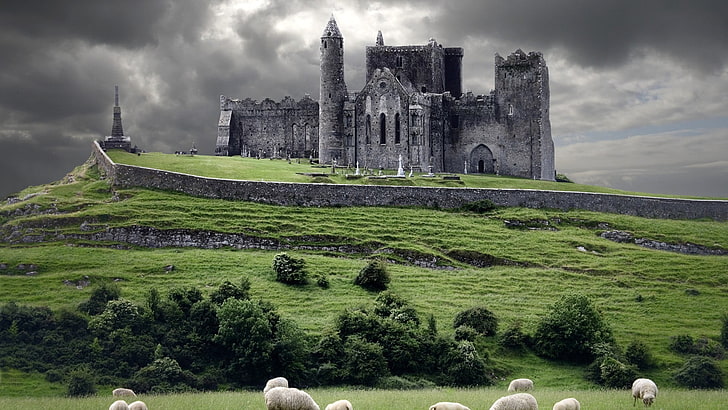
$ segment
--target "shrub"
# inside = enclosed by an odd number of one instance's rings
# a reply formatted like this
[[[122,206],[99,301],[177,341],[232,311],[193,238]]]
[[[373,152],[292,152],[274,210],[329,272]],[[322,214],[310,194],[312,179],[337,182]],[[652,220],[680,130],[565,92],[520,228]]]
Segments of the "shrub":
[[[467,341],[474,342],[479,334],[479,332],[469,326],[463,325],[456,328],[454,335],[454,339],[458,341]]]
[[[477,306],[460,312],[454,317],[453,326],[456,329],[461,326],[467,326],[475,330],[479,333],[485,336],[492,336],[496,334],[498,326],[498,321],[495,315],[485,307]]]
[[[691,356],[685,363],[674,375],[675,381],[682,386],[690,388],[724,388],[723,376],[721,369],[712,358],[701,356]]]
[[[70,372],[68,376],[67,395],[71,397],[82,397],[92,395],[96,393],[95,382],[93,374],[88,366],[82,365]]]
[[[529,336],[522,331],[521,324],[520,322],[514,322],[505,329],[498,337],[498,344],[503,347],[513,349],[522,349],[528,346],[530,342],[529,340]]]
[[[637,377],[637,372],[634,366],[626,364],[612,357],[607,357],[600,360],[599,367],[599,384],[609,388],[621,389],[630,387],[632,382]]]
[[[365,267],[361,269],[354,282],[356,284],[367,290],[378,291],[386,290],[390,281],[390,277],[386,267],[386,263],[381,259],[377,258],[378,259],[371,260]]]
[[[689,335],[679,335],[671,337],[671,342],[669,346],[670,350],[676,353],[683,354],[689,354],[693,352],[694,344],[694,339]]]
[[[321,274],[316,276],[316,285],[323,289],[327,289],[330,287],[330,283],[328,278],[325,274]]]
[[[180,366],[177,361],[168,357],[155,360],[135,373],[131,381],[131,385],[134,390],[140,392],[153,392],[157,393],[189,391],[197,384],[194,376],[191,372],[183,370]]]
[[[379,379],[375,387],[378,389],[387,390],[399,390],[432,389],[436,388],[436,385],[431,381],[423,378],[395,376],[391,376],[389,377],[384,377]]]
[[[553,305],[549,314],[540,321],[534,336],[534,341],[537,352],[544,357],[579,362],[586,362],[591,361],[597,356],[594,352],[594,348],[599,344],[614,344],[611,330],[588,298],[582,295],[567,295]]]
[[[275,255],[273,261],[272,267],[276,274],[276,280],[283,283],[290,284],[302,284],[306,283],[307,277],[307,273],[305,269],[305,261],[301,258],[294,258],[284,252]]]
[[[481,357],[471,342],[467,341],[462,341],[450,353],[445,373],[448,378],[447,384],[466,387],[484,385],[492,385],[493,381],[487,368],[485,362]]]
[[[648,347],[644,342],[635,340],[628,345],[625,351],[625,357],[626,361],[635,366],[637,369],[642,370],[648,369],[654,365],[654,359]]]
[[[121,294],[121,290],[118,284],[103,282],[92,291],[89,300],[81,303],[78,307],[80,311],[87,313],[90,315],[97,315],[103,312],[106,307],[108,301],[120,299]]]
[[[721,314],[721,319],[722,325],[720,333],[720,339],[719,339],[721,343],[724,348],[728,349],[728,312]]]
[[[386,360],[384,356],[382,346],[376,343],[369,342],[358,336],[352,336],[347,339],[344,347],[344,351],[346,359],[344,366],[346,370],[347,379],[349,383],[370,386],[374,386],[379,378],[389,376],[389,373]]]
[[[693,346],[693,350],[695,354],[703,356],[707,356],[719,360],[723,359],[725,356],[725,351],[722,345],[718,342],[703,336],[696,339]]]

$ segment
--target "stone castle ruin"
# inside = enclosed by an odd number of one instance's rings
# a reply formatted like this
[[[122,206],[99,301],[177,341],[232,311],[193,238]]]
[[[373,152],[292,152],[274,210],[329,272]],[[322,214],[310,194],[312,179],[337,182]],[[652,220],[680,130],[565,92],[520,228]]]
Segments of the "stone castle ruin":
[[[259,103],[251,99],[239,100],[220,96],[220,114],[215,155],[266,157],[318,157],[321,163],[377,169],[397,169],[401,160],[407,169],[433,172],[484,173],[550,180],[555,178],[554,150],[549,117],[549,84],[548,69],[541,53],[516,51],[506,58],[495,56],[495,88],[487,96],[462,92],[462,61],[464,50],[458,47],[444,47],[432,39],[426,45],[385,46],[382,32],[378,33],[375,45],[366,47],[366,85],[358,92],[349,92],[344,79],[343,37],[333,16],[324,29],[320,44],[320,93],[318,102],[307,96],[298,101],[288,97],[279,102],[267,99]]]

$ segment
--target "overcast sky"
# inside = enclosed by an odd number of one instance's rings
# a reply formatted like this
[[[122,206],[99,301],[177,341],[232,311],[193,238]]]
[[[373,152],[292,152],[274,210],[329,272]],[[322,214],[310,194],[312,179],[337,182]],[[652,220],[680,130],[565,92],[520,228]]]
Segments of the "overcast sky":
[[[25,187],[58,180],[89,157],[91,142],[111,133],[114,85],[119,85],[124,130],[133,143],[149,151],[174,152],[196,146],[201,154],[212,154],[215,147],[220,94],[242,99],[319,97],[319,38],[332,13],[345,39],[345,80],[350,91],[359,91],[364,85],[364,48],[376,41],[377,29],[382,31],[386,45],[426,44],[430,37],[444,45],[464,47],[463,89],[486,95],[493,87],[495,52],[505,56],[518,49],[542,52],[550,70],[552,135],[556,146],[556,169],[577,182],[645,192],[728,197],[728,3],[724,0],[615,0],[593,1],[563,0],[340,1],[326,0],[109,0],[3,0],[0,12],[0,199]]]

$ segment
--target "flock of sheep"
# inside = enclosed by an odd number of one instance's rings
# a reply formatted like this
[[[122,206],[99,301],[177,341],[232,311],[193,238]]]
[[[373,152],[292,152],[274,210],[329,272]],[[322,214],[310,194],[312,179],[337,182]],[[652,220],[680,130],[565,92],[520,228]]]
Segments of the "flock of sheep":
[[[280,376],[267,381],[263,391],[267,410],[320,410],[320,408],[309,394],[301,390],[289,387],[287,379]],[[535,384],[529,379],[522,378],[511,381],[508,388],[509,395],[504,396],[495,401],[489,410],[538,410],[537,400],[530,394],[524,392],[533,390]],[[655,400],[658,390],[656,384],[650,379],[640,378],[635,380],[632,386],[633,406],[638,399],[642,401],[645,407],[650,407]],[[117,400],[110,406],[108,410],[148,410],[146,404],[140,400],[127,405],[124,400]],[[553,405],[553,410],[581,410],[579,401],[574,398],[566,398]],[[430,406],[429,410],[471,410],[467,407],[457,402],[439,402]],[[353,410],[353,406],[348,400],[342,399],[329,404],[325,408],[325,410]],[[120,388],[113,391],[114,397],[137,397],[132,390]]]

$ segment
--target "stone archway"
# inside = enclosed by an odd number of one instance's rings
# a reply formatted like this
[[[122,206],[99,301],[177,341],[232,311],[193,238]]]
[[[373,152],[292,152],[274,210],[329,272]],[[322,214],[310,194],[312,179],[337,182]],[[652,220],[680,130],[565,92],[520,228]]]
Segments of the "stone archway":
[[[469,164],[470,171],[480,173],[495,174],[495,160],[491,150],[486,145],[480,144],[472,150],[470,154]]]

